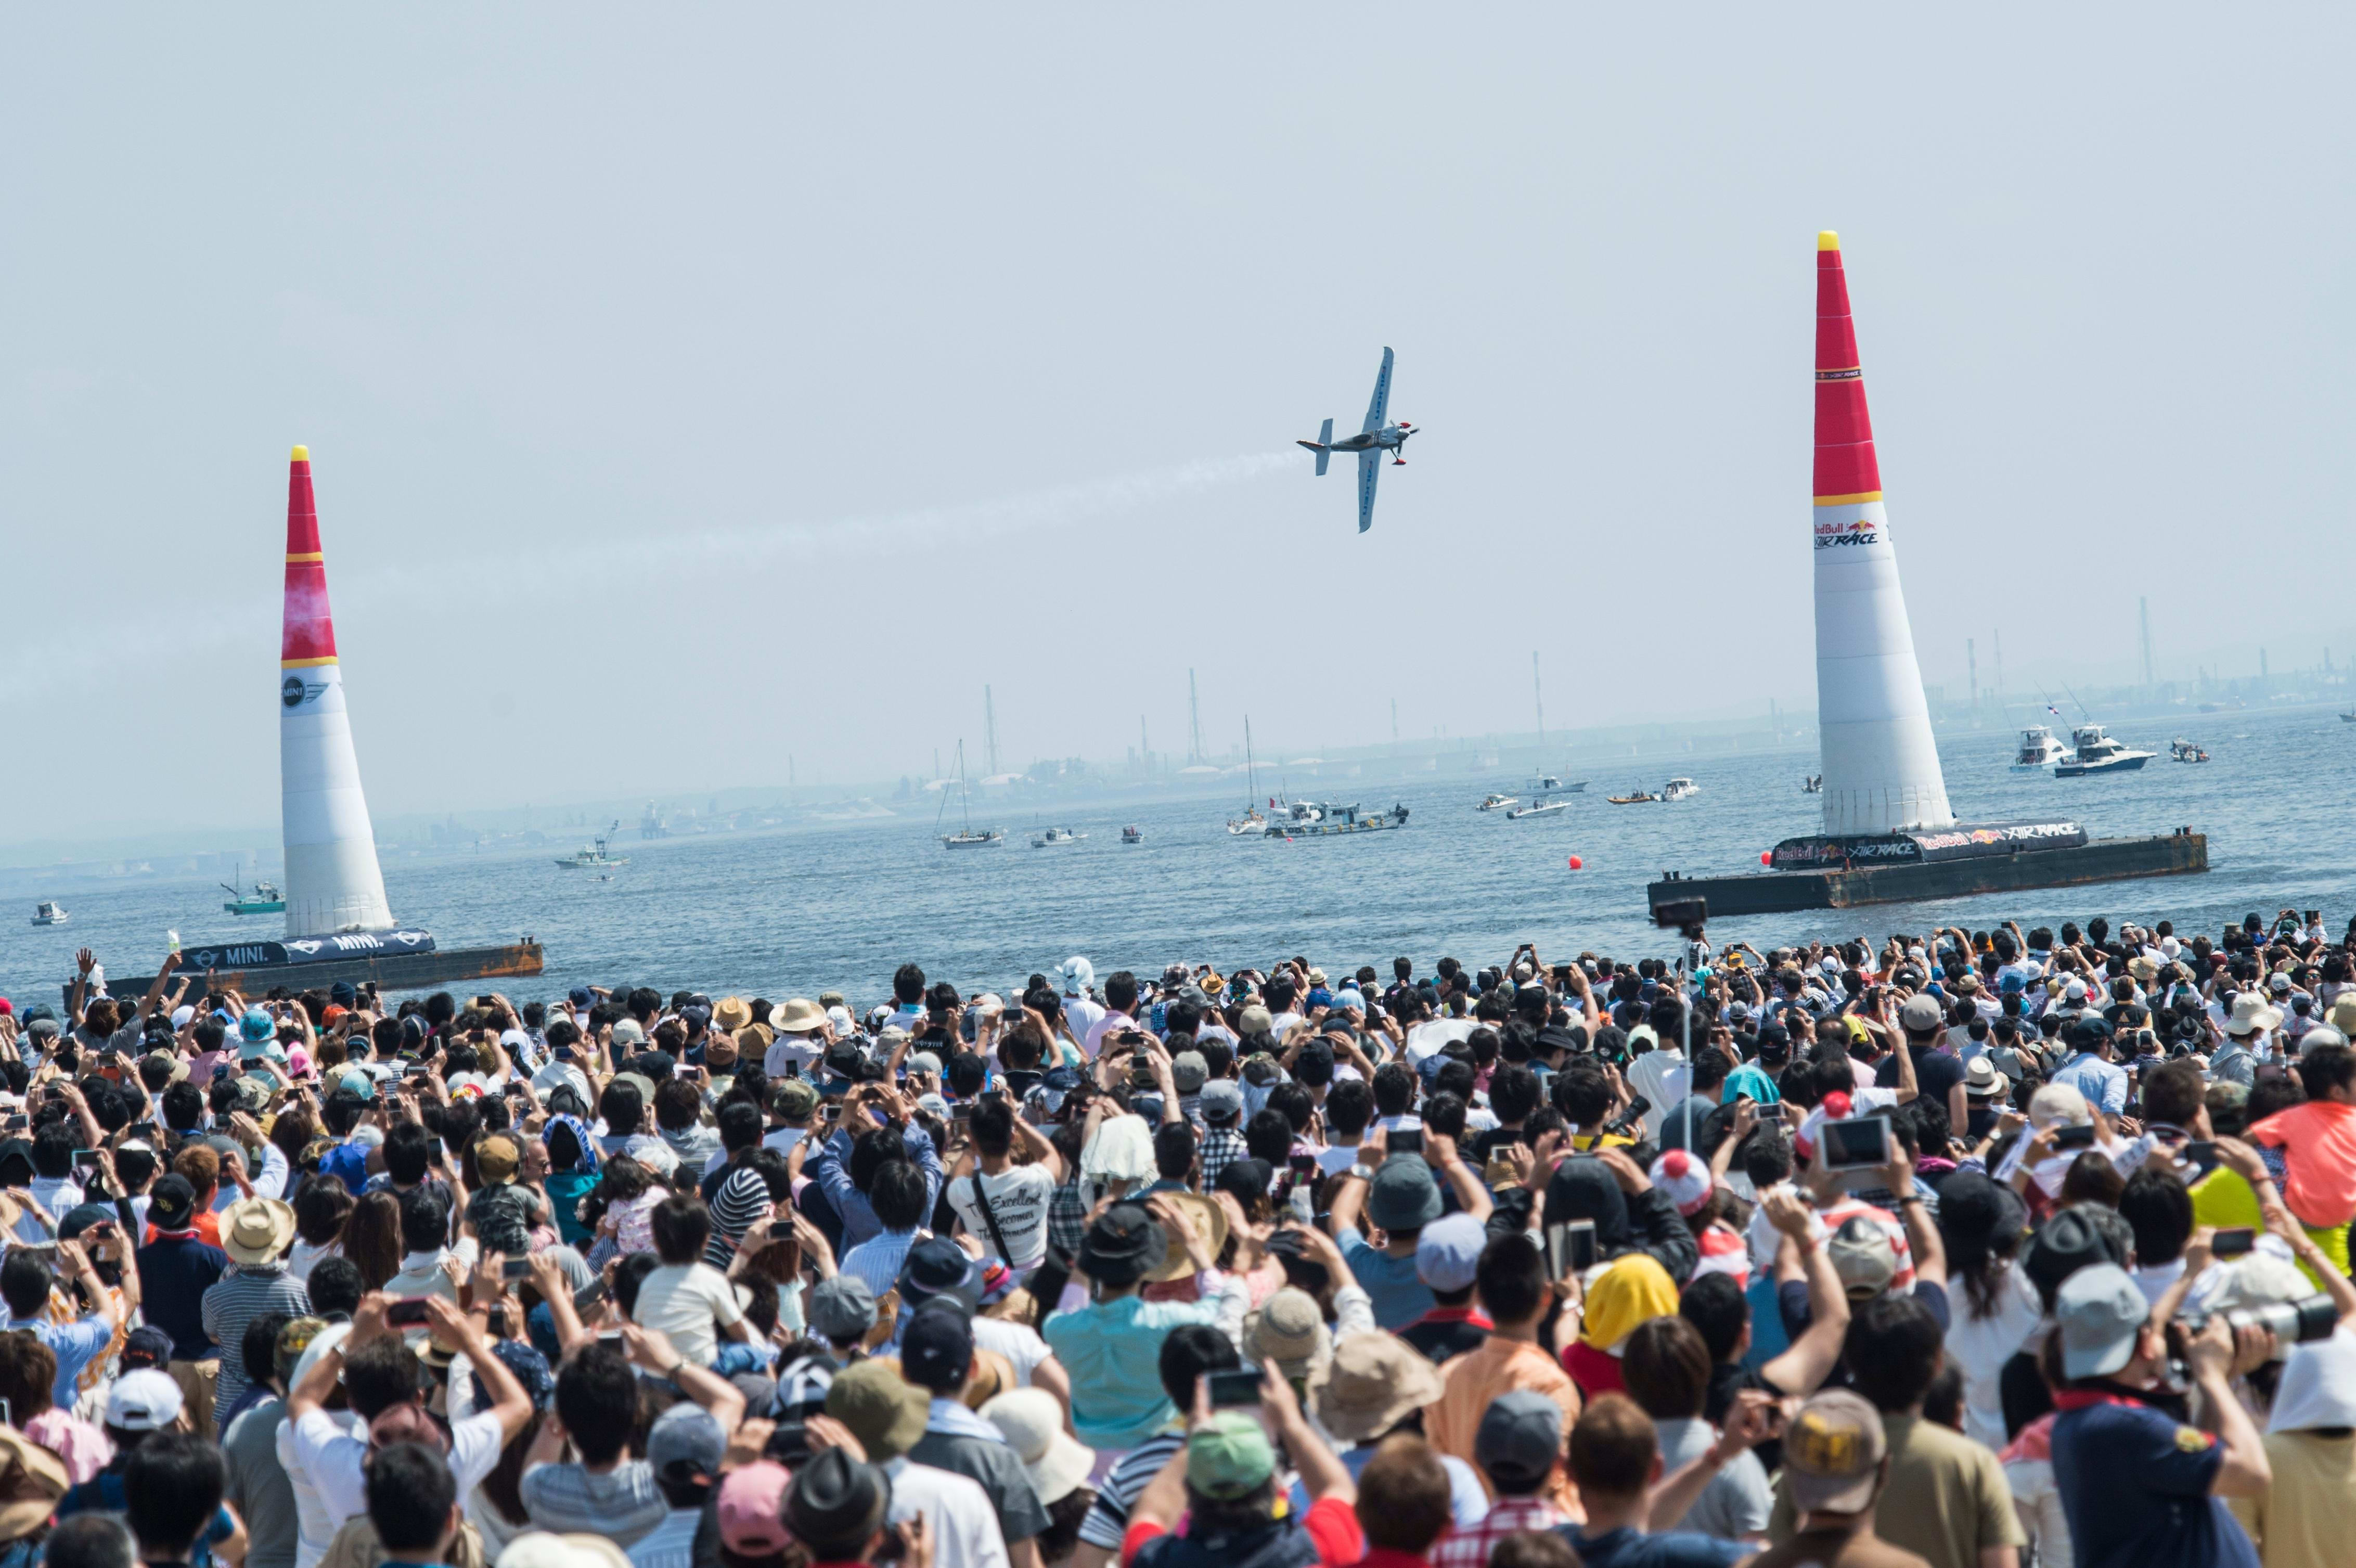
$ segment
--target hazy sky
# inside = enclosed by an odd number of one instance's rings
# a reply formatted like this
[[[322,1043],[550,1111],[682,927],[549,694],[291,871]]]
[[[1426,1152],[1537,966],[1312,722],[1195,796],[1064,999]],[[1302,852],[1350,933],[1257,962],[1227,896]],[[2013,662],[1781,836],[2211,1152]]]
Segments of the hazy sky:
[[[922,771],[962,735],[978,750],[989,682],[1006,757],[1119,753],[1146,714],[1157,749],[1182,747],[1190,665],[1214,747],[1256,734],[1284,756],[1404,733],[1527,727],[1531,650],[1546,654],[1548,725],[1814,702],[1808,498],[1815,231],[1842,231],[1890,511],[1926,682],[1961,687],[1965,638],[2002,631],[2008,682],[2132,672],[2136,596],[2149,595],[2164,677],[2207,660],[2356,658],[2344,579],[2351,267],[2346,13],[2153,6],[1615,13],[1604,8],[607,7],[515,5],[364,15],[316,8],[15,8],[0,24],[0,491],[12,621],[0,710],[18,753],[2,837],[275,820],[278,598],[287,446],[309,443],[360,764],[380,813],[736,784]],[[1384,344],[1399,355],[1392,412],[1425,426],[1360,538],[1346,467],[1317,481],[1292,438],[1356,426]]]

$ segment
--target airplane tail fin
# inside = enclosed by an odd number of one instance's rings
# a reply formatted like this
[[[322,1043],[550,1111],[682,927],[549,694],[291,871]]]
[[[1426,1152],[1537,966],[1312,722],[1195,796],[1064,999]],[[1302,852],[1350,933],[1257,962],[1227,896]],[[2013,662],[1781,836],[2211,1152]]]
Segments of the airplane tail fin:
[[[1316,462],[1315,472],[1318,477],[1323,477],[1327,471],[1333,431],[1333,419],[1327,418],[1323,423],[1316,449]]]

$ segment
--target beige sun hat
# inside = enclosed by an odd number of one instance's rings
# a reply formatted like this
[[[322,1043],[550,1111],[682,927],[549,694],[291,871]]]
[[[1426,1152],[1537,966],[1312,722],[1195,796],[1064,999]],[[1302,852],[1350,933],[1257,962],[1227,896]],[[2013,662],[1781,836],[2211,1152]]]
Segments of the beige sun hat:
[[[235,1201],[220,1215],[220,1245],[233,1262],[246,1266],[262,1266],[274,1262],[292,1242],[297,1223],[292,1206],[279,1199],[257,1197]]]

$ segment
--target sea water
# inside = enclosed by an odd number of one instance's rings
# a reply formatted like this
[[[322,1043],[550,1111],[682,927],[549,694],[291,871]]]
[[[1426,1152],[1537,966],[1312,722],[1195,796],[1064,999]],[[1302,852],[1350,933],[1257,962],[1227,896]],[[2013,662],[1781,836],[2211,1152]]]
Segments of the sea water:
[[[1444,953],[1476,966],[1503,961],[1524,940],[1553,962],[1589,950],[1627,960],[1676,950],[1646,918],[1645,884],[1667,869],[1697,875],[1743,873],[1778,839],[1817,831],[1819,798],[1801,791],[1814,752],[1617,758],[1588,746],[1550,764],[1565,780],[1589,780],[1569,811],[1516,822],[1472,808],[1491,789],[1529,798],[1527,774],[1471,770],[1454,757],[1403,779],[1377,761],[1353,779],[1286,779],[1294,797],[1410,808],[1404,830],[1301,842],[1231,837],[1224,828],[1244,800],[1200,795],[1084,809],[975,803],[974,822],[1008,830],[1003,847],[943,849],[927,801],[890,819],[615,843],[631,861],[606,879],[553,865],[566,840],[525,854],[385,862],[392,909],[449,948],[491,945],[530,933],[545,944],[548,971],[538,979],[454,983],[454,993],[499,989],[519,1002],[587,983],[782,997],[839,988],[862,1004],[886,998],[892,972],[907,960],[966,990],[1006,991],[1076,953],[1089,957],[1099,978],[1120,967],[1155,977],[1172,961],[1229,969],[1301,953],[1331,972],[1410,956],[1422,974]],[[2008,771],[2017,735],[2000,727],[1943,735],[1940,748],[1951,799],[1967,821],[2074,816],[2096,837],[2165,833],[2185,825],[2210,834],[2210,874],[1925,903],[1712,921],[1712,937],[1775,944],[2019,920],[2024,929],[2094,916],[2173,920],[2185,935],[2288,906],[2322,908],[2335,936],[2356,911],[2356,849],[2345,821],[2356,729],[2327,708],[2211,714],[2113,726],[2120,739],[2158,754],[2139,772],[2070,781]],[[0,932],[0,993],[53,999],[85,944],[118,976],[153,973],[168,929],[194,929],[199,940],[280,935],[277,917],[229,917],[209,877],[59,889],[74,915],[66,928],[30,928],[30,900]],[[1659,789],[1672,774],[1693,778],[1701,793],[1679,803],[1610,806],[1607,795]],[[1050,822],[1087,832],[1083,843],[1034,850],[1028,836]],[[2208,747],[2209,764],[2171,763],[2167,742],[2180,733]],[[1134,822],[1145,842],[1121,844],[1119,828]],[[1263,793],[1283,779],[1281,768],[1261,771]]]

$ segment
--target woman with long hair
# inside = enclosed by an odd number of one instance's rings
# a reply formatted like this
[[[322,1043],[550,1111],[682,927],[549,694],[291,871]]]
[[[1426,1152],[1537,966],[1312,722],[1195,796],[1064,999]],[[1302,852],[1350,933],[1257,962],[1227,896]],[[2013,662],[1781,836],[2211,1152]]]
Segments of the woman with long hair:
[[[378,1191],[359,1197],[345,1221],[337,1246],[341,1253],[359,1270],[366,1292],[380,1291],[402,1270],[403,1254],[399,1200],[389,1191]]]
[[[293,1204],[296,1221],[296,1241],[288,1261],[288,1272],[296,1279],[306,1280],[318,1260],[336,1251],[355,1202],[345,1185],[334,1176],[313,1176],[304,1177],[294,1192]]]
[[[1994,1452],[2002,1450],[2008,1440],[2001,1393],[2003,1368],[2031,1341],[2042,1316],[2037,1295],[2016,1262],[2027,1228],[2027,1205],[2011,1188],[1977,1171],[1958,1170],[1942,1185],[1939,1226],[1948,1262],[1950,1299],[1954,1308],[1945,1339],[1948,1357],[1962,1369],[1965,1381],[1964,1431]]]

